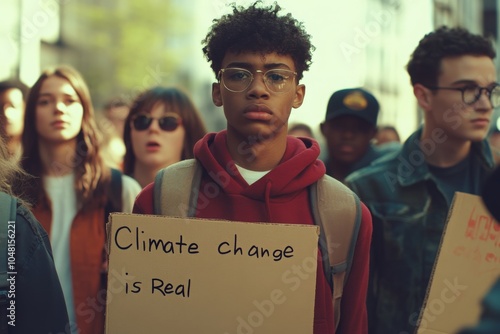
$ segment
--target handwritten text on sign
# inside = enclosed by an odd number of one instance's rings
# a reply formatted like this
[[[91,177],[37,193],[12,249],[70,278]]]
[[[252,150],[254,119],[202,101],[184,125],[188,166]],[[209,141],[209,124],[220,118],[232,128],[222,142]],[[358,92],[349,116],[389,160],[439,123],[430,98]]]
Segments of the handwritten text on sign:
[[[498,226],[484,206],[480,197],[468,194],[456,192],[450,211],[439,253],[424,306],[423,310],[420,315],[420,325],[417,334],[455,333],[464,327],[473,325],[477,322],[480,312],[480,302],[500,273],[500,252],[498,230]]]
[[[125,273],[122,290],[110,297],[107,312],[106,327],[108,333],[132,333],[148,327],[148,333],[181,332],[204,332],[235,333],[248,330],[253,326],[263,333],[290,332],[312,333],[316,277],[318,229],[314,226],[233,222],[174,218],[153,216],[113,214],[109,238],[109,269]],[[290,319],[289,314],[294,314],[294,320]]]

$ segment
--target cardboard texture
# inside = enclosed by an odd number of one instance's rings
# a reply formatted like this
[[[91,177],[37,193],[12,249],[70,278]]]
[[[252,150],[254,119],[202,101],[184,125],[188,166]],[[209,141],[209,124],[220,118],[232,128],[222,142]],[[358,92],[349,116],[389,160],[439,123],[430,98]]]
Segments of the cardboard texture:
[[[481,310],[480,303],[486,293],[500,275],[500,227],[495,221],[478,196],[456,192],[455,196],[451,207],[431,281],[420,318],[421,322],[417,334],[431,334],[456,333],[465,326],[474,325],[479,319]]]
[[[109,229],[109,244],[108,303],[106,313],[106,333],[244,333],[313,333],[313,324],[319,230],[317,226],[233,222],[212,220],[204,220],[128,214],[112,214]],[[262,254],[262,248],[270,251]]]

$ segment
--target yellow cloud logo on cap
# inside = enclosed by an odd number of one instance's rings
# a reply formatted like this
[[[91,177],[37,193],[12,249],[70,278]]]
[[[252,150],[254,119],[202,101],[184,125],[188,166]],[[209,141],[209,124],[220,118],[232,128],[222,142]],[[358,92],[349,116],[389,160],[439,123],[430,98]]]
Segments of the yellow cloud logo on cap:
[[[368,102],[361,92],[355,92],[348,94],[343,100],[343,104],[347,107],[351,109],[356,110],[358,111],[363,110],[367,107],[368,103]]]

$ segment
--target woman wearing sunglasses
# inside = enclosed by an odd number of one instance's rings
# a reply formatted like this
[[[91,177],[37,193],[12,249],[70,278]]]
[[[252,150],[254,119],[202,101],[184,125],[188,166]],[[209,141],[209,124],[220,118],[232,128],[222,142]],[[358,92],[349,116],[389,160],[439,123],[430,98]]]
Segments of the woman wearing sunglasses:
[[[206,132],[204,124],[198,112],[187,94],[176,88],[154,87],[140,94],[133,103],[129,114],[125,122],[124,137],[126,152],[124,159],[124,173],[135,178],[142,187],[154,181],[154,177],[159,170],[176,162],[193,157],[193,145],[204,136]]]
[[[104,333],[104,312],[106,304],[106,283],[103,279],[107,265],[104,248],[106,235],[105,226],[109,203],[117,197],[121,204],[113,207],[113,211],[131,212],[133,201],[142,188],[135,180],[110,169],[105,164],[100,154],[96,124],[90,96],[87,86],[79,72],[67,65],[45,70],[31,88],[27,101],[22,139],[23,148],[22,167],[36,178],[22,189],[33,205],[33,213],[48,233],[53,249],[54,261],[63,291],[70,322],[67,327],[71,333],[90,334]],[[121,194],[111,189],[116,175],[121,181]]]

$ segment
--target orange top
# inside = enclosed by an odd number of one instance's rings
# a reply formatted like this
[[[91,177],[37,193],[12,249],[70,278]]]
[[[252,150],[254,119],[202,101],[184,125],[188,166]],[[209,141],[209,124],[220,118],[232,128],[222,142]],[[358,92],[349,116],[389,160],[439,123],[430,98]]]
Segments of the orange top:
[[[96,210],[85,211],[79,210],[72,223],[70,235],[70,251],[75,317],[80,334],[104,334],[104,314],[106,306],[106,287],[102,286],[101,275],[103,268],[103,257],[105,238],[104,208],[94,209]],[[52,216],[50,203],[40,203],[33,209],[33,213],[45,229],[50,236],[51,232]]]

